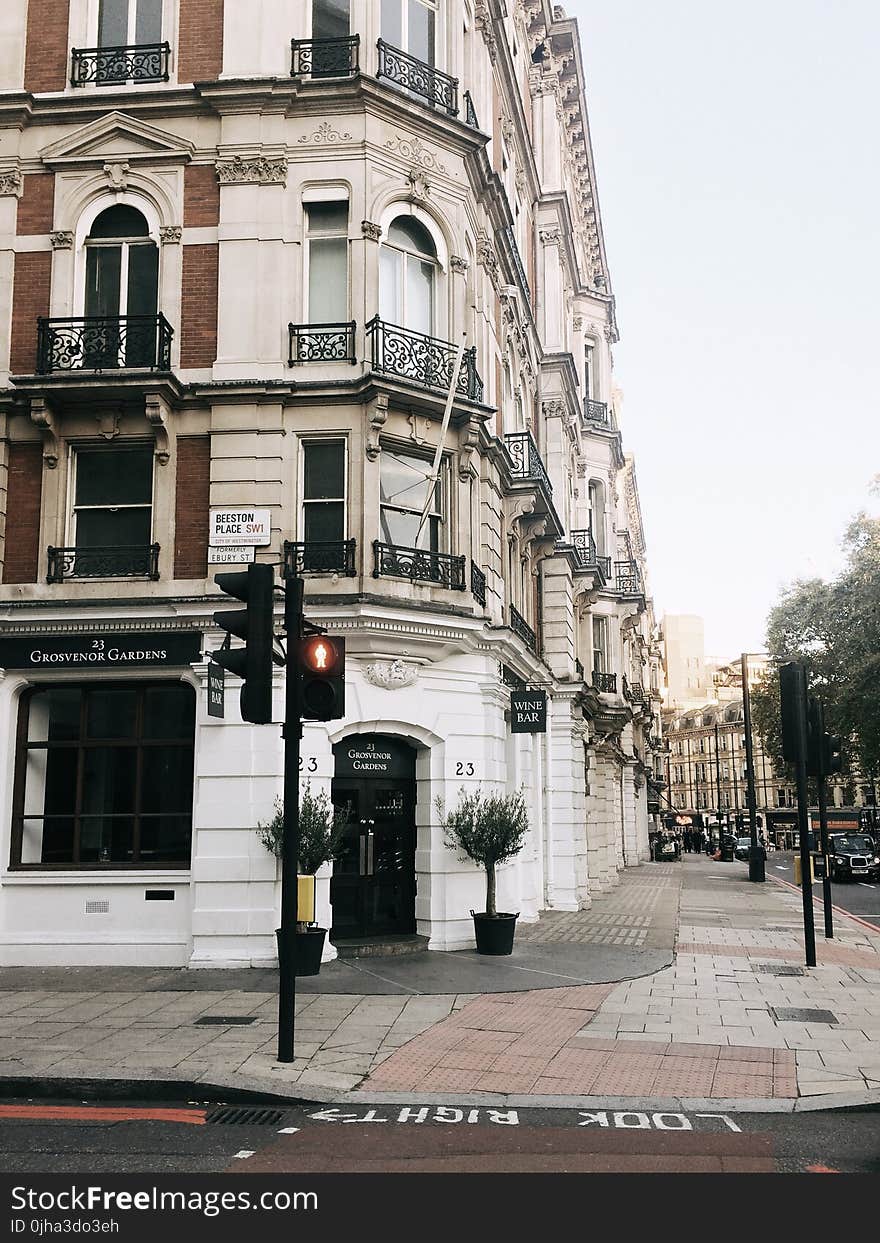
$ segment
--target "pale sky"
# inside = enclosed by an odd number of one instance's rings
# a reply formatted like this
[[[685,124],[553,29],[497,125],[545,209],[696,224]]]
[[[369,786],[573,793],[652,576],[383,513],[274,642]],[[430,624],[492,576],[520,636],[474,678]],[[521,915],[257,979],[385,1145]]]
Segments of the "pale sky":
[[[799,577],[832,577],[842,566],[840,540],[849,519],[860,509],[878,512],[868,484],[880,470],[880,180],[877,127],[880,116],[880,2],[869,0],[743,0],[734,5],[702,0],[565,0],[565,11],[579,21],[600,204],[621,336],[615,351],[615,377],[625,396],[621,421],[625,452],[634,452],[646,535],[650,584],[657,613],[697,613],[705,619],[707,655],[727,658],[763,647],[766,616],[784,585]]]

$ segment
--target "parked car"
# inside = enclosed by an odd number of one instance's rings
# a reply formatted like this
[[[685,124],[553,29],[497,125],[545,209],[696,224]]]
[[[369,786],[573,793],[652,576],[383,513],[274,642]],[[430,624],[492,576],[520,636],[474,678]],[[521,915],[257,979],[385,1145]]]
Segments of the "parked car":
[[[828,835],[828,851],[829,873],[831,880],[839,881],[862,877],[869,880],[880,880],[880,858],[870,834],[850,832],[846,833],[833,833]]]
[[[678,838],[672,837],[657,837],[654,843],[654,855],[655,861],[679,861],[681,856],[680,843]]]
[[[734,854],[736,859],[742,861],[748,861],[751,844],[751,836],[737,836]]]

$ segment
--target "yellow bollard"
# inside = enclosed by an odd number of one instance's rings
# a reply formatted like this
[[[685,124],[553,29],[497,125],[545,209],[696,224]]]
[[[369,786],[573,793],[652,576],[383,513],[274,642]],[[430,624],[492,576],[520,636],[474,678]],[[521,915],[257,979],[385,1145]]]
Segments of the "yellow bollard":
[[[297,914],[298,922],[313,923],[315,919],[315,896],[316,882],[314,876],[299,874],[297,878]]]
[[[802,884],[801,859],[797,854],[794,859],[794,883],[799,886]],[[810,883],[812,884],[815,880],[814,868],[812,854],[810,857]]]

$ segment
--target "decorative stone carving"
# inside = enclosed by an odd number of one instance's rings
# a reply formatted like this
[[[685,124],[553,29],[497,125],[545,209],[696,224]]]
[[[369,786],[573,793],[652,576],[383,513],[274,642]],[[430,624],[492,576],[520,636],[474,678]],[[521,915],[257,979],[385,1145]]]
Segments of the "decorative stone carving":
[[[389,400],[387,394],[378,393],[369,413],[369,425],[365,449],[367,457],[370,461],[378,459],[380,452],[379,436],[387,418]]]
[[[298,145],[329,145],[351,141],[352,135],[347,132],[341,133],[333,128],[330,122],[323,122],[313,134],[304,135],[297,139]]]
[[[127,189],[129,166],[128,162],[112,162],[103,164],[103,170],[107,177],[110,188],[121,191]]]
[[[43,444],[43,459],[46,466],[50,469],[56,469],[59,455],[59,446],[56,426],[53,411],[46,401],[41,398],[35,397],[31,399],[30,417],[35,426],[39,429]]]
[[[497,255],[486,231],[481,229],[477,232],[477,262],[484,267],[493,284],[497,291],[499,281],[498,260]]]
[[[543,245],[560,245],[562,240],[561,228],[558,226],[548,226],[539,228],[539,238]]]
[[[573,331],[577,333],[581,332],[584,324],[584,318],[578,315],[573,317],[572,324]]]
[[[22,173],[17,169],[7,169],[0,171],[0,195],[11,195],[20,196],[22,189]]]
[[[115,439],[119,434],[119,424],[121,415],[119,411],[105,411],[94,415],[98,426],[98,434],[103,438],[107,440]]]
[[[270,158],[263,156],[248,156],[236,155],[229,159],[221,160],[216,163],[217,176],[221,185],[239,184],[286,185],[288,163],[284,157]]]
[[[492,19],[488,4],[481,0],[477,0],[474,10],[474,20],[476,28],[480,31],[487,48],[491,61],[494,65],[497,55],[497,47],[492,24]]]
[[[468,269],[468,260],[462,256],[454,255],[450,255],[450,267],[453,272],[461,275],[466,276]]]
[[[566,404],[564,400],[560,399],[550,399],[542,402],[542,413],[545,418],[564,418],[566,413]]]
[[[427,432],[430,427],[431,421],[426,417],[421,418],[413,413],[410,413],[407,420],[410,426],[410,438],[416,445],[421,446],[428,443],[427,438],[419,429],[419,423],[422,423],[424,431]]]
[[[393,690],[403,689],[415,684],[419,676],[419,667],[414,664],[408,664],[399,658],[389,661],[376,661],[364,666],[364,674],[368,682],[382,689]]]
[[[181,226],[165,226],[160,228],[160,240],[163,245],[174,244],[179,244],[182,239],[182,230]]]
[[[499,119],[502,135],[506,144],[511,146],[515,130],[514,123],[503,111]]]
[[[380,225],[366,219],[361,222],[362,235],[367,239],[376,242],[380,241],[382,234],[382,229]]]
[[[417,138],[410,138],[395,136],[384,143],[385,148],[397,154],[421,168],[442,173],[447,172],[446,168],[434,153]]]
[[[72,249],[75,235],[70,231],[52,231],[50,234],[50,239],[53,249]]]
[[[476,474],[472,461],[475,450],[478,443],[481,420],[472,416],[459,430],[459,456],[458,469],[460,478],[464,483],[470,477]]]
[[[521,196],[525,193],[526,187],[526,174],[524,170],[518,167],[517,168],[515,174],[515,186],[518,194]]]
[[[164,400],[158,394],[148,394],[145,399],[145,417],[152,427],[156,445],[155,455],[159,465],[166,466],[170,458],[168,427],[169,408]]]
[[[423,169],[413,166],[407,174],[407,181],[410,187],[410,191],[411,197],[417,200],[421,200],[426,198],[430,195],[431,185],[426,173]]]

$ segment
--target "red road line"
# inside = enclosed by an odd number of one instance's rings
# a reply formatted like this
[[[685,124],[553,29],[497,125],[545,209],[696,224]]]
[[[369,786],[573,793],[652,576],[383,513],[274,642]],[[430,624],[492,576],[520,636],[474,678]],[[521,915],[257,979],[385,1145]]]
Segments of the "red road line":
[[[87,1106],[0,1105],[0,1118],[69,1121],[110,1122],[139,1121],[159,1121],[205,1125],[205,1111],[201,1109],[139,1108]]]
[[[847,910],[832,903],[831,910],[838,915],[847,917],[876,935],[880,935],[880,928],[865,921]],[[771,876],[768,878],[795,891],[802,894],[802,888],[782,878]],[[824,911],[824,899],[811,894],[813,905]]]

